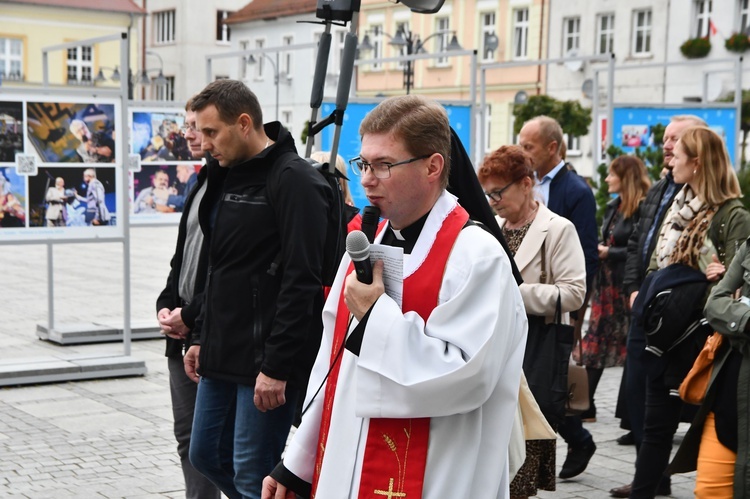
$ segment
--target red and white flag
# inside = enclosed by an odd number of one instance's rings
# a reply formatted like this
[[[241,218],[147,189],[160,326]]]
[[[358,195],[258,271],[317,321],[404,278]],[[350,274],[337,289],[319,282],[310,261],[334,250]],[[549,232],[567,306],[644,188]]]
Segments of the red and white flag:
[[[714,23],[712,19],[709,19],[709,31],[711,36],[715,36],[718,32],[718,29]]]

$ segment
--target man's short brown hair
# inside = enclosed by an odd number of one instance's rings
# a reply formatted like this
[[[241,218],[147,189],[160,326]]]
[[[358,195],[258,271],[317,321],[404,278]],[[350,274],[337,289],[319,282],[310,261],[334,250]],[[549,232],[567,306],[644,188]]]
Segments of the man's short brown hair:
[[[253,127],[257,130],[261,129],[263,125],[262,111],[256,95],[241,81],[226,79],[221,79],[208,84],[201,92],[192,98],[191,110],[195,112],[199,111],[210,105],[214,105],[218,111],[220,119],[227,124],[235,123],[241,114],[248,114],[253,122]]]
[[[407,151],[415,157],[423,156],[438,153],[444,158],[444,167],[441,178],[441,184],[443,188],[447,187],[450,171],[451,134],[449,121],[445,109],[437,102],[418,95],[408,95],[389,98],[383,101],[365,117],[360,126],[360,136],[367,134],[391,134],[402,141]]]

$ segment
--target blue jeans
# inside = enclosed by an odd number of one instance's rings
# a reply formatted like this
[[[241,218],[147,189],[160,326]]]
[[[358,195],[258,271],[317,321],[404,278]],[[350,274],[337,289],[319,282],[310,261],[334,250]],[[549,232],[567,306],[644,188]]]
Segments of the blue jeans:
[[[589,431],[584,428],[582,424],[581,415],[576,416],[566,416],[558,428],[557,431],[563,438],[570,448],[579,449],[593,444],[593,439]]]
[[[280,461],[294,415],[298,390],[287,387],[285,405],[264,413],[257,410],[253,402],[254,387],[202,377],[198,388],[190,447],[190,460],[194,467],[220,488],[230,499],[243,498],[260,499],[262,481]]]

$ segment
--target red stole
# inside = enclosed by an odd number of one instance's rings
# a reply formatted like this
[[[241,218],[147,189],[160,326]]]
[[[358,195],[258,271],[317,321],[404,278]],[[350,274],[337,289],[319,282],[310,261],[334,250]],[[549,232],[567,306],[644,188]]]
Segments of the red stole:
[[[358,498],[396,498],[421,499],[429,439],[430,418],[397,419],[389,418],[370,418]],[[425,260],[415,272],[404,280],[402,312],[416,311],[426,323],[432,311],[437,305],[445,266],[456,239],[469,218],[465,210],[457,205],[444,221]],[[333,367],[327,381],[317,449],[311,497],[315,496],[330,426],[337,382],[341,363],[337,362]],[[349,313],[344,301],[342,290],[338,305],[331,355],[331,365],[346,338]],[[353,270],[352,264],[346,274]]]

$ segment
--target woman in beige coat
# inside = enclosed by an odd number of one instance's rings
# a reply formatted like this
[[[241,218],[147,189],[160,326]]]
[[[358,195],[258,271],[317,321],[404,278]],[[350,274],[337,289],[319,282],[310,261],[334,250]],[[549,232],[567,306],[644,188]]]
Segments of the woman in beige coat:
[[[555,214],[534,198],[534,175],[531,165],[531,158],[518,146],[504,146],[486,157],[478,173],[479,179],[492,207],[497,214],[497,219],[524,280],[520,287],[523,300],[530,321],[545,317],[547,322],[553,322],[558,295],[561,299],[562,321],[568,323],[568,313],[580,308],[584,300],[586,271],[583,251],[574,226],[569,220]],[[527,441],[526,460],[511,484],[511,498],[535,496],[538,489],[555,491],[555,440],[550,440]],[[558,422],[551,417],[546,417],[551,426],[556,429]],[[544,255],[546,279],[542,279],[542,253]],[[526,355],[535,355],[527,350]]]

